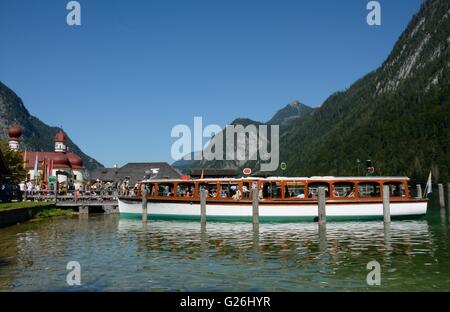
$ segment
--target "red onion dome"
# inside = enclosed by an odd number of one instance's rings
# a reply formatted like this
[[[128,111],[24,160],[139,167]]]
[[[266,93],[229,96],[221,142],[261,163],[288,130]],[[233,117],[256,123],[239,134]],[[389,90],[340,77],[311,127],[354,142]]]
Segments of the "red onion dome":
[[[10,126],[8,130],[8,134],[10,139],[18,139],[20,138],[22,134],[22,130],[21,127],[16,124],[14,124]]]
[[[65,154],[61,153],[56,153],[56,154],[53,158],[54,166],[57,167],[71,167],[71,163],[69,159]]]
[[[61,130],[60,130],[56,133],[55,137],[55,141],[60,142],[64,142],[66,141],[66,137],[65,133]]]
[[[72,166],[72,167],[76,168],[75,167],[81,168],[83,167],[83,163],[82,159],[78,155],[71,153],[69,154],[67,154],[67,156]]]

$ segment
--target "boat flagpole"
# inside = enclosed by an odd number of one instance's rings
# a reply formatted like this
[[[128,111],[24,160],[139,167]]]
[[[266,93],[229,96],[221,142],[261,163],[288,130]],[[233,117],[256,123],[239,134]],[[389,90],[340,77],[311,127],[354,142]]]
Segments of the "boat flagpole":
[[[427,182],[425,189],[424,196],[424,198],[428,197],[429,194],[432,193],[432,174],[431,169],[430,171]]]

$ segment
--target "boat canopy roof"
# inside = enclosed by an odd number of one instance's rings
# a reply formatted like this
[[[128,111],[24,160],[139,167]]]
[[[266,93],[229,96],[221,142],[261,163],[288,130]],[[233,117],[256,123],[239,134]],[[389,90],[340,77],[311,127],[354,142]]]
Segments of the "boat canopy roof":
[[[258,181],[285,181],[314,182],[318,182],[325,181],[329,182],[333,181],[337,182],[366,181],[407,181],[411,180],[407,177],[401,176],[397,177],[391,176],[377,176],[345,177],[323,176],[314,176],[310,177],[270,177],[266,178],[256,177],[228,178],[215,178],[193,179],[158,179],[144,180],[140,183],[170,183],[175,182],[179,183],[200,182],[225,182]]]

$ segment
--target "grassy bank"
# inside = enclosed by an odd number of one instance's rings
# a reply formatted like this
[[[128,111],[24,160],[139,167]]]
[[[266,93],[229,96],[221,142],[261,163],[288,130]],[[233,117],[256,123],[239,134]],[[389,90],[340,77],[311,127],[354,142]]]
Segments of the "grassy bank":
[[[35,215],[36,218],[46,218],[53,217],[68,216],[72,214],[72,211],[59,209],[53,208],[55,209],[46,209],[40,212]]]
[[[44,202],[15,202],[13,203],[0,203],[0,228],[17,224],[25,222],[31,219],[39,219],[52,217],[67,216],[73,212],[55,208],[54,203]]]
[[[51,203],[45,202],[14,202],[10,203],[0,203],[0,211],[5,210],[16,209],[27,208],[42,207],[49,206],[47,207],[55,206]]]

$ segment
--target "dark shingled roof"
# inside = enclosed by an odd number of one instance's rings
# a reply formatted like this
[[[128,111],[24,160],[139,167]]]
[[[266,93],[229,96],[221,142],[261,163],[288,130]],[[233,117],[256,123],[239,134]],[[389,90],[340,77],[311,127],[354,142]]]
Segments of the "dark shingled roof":
[[[144,179],[147,170],[159,168],[159,172],[155,178],[160,179],[178,179],[181,175],[179,171],[171,166],[165,162],[157,162],[153,163],[129,163],[119,168],[99,168],[93,171],[91,175],[91,180],[98,180],[116,182],[123,181],[126,177],[130,178],[130,183],[134,184],[138,181]]]
[[[115,181],[117,173],[119,169],[120,168],[97,168],[91,172],[91,180],[96,180],[98,179],[102,181],[109,182]]]

